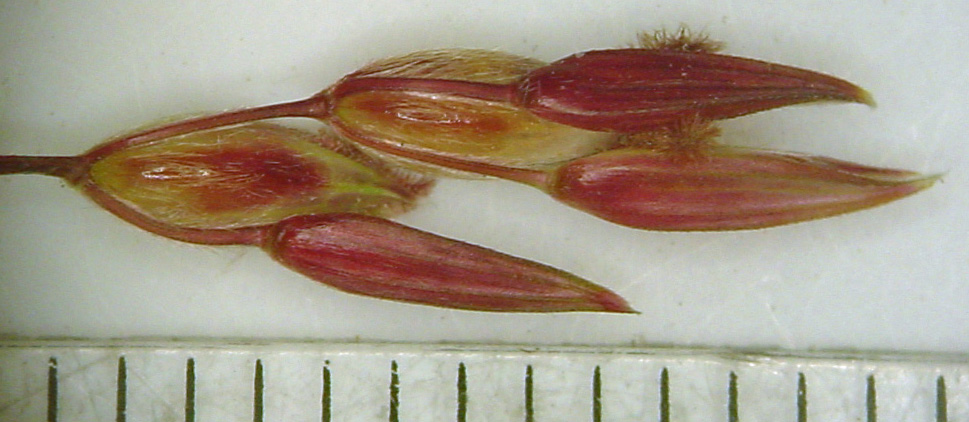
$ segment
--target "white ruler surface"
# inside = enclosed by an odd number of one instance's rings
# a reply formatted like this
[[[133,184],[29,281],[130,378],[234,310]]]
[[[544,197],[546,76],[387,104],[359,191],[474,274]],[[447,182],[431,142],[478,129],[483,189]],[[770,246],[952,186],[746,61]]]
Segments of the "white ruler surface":
[[[380,344],[304,343],[223,344],[192,342],[138,343],[30,342],[0,342],[0,421],[459,421],[661,421],[770,421],[774,422],[889,421],[930,422],[969,421],[969,357],[954,355],[906,356],[848,354],[803,356],[730,352],[718,350],[555,348]]]

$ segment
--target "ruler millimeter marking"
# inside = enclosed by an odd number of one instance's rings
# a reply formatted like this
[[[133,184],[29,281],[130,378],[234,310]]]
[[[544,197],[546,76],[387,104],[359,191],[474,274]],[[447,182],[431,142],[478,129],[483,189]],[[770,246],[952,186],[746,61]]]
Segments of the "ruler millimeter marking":
[[[840,420],[934,422],[969,421],[969,358],[962,356],[893,357],[887,356],[790,356],[671,350],[517,348],[399,345],[324,344],[209,345],[192,343],[141,345],[86,345],[78,343],[0,344],[0,421],[116,420],[245,421],[309,420],[314,421],[564,421],[782,421],[799,422]]]
[[[56,358],[52,357],[48,361],[47,384],[47,420],[50,422],[55,422],[57,418],[57,411],[58,407],[57,403],[58,393],[57,364]]]
[[[117,377],[116,413],[117,412],[116,422],[126,422],[127,400],[127,368],[125,356],[120,356],[118,360]]]

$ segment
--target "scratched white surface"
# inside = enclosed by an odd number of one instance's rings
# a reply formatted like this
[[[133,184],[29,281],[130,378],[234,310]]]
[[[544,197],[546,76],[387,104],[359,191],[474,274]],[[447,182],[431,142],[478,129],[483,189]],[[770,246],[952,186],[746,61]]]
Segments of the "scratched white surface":
[[[341,339],[558,344],[661,344],[741,347],[969,351],[969,227],[969,138],[969,67],[969,5],[960,1],[829,2],[825,1],[523,1],[486,3],[384,0],[208,2],[47,1],[0,1],[0,154],[76,154],[115,134],[171,116],[270,103],[308,96],[370,60],[421,49],[456,46],[499,49],[549,60],[582,50],[627,44],[637,31],[688,24],[728,43],[727,52],[823,71],[857,82],[872,92],[880,106],[837,105],[794,107],[725,122],[726,142],[822,154],[869,164],[947,173],[942,183],[926,192],[884,207],[837,218],[762,231],[694,234],[645,232],[616,226],[560,205],[529,188],[498,181],[446,181],[414,212],[400,222],[554,265],[606,285],[626,297],[642,315],[501,315],[436,309],[347,295],[309,281],[275,264],[258,249],[198,247],[163,239],[126,225],[57,180],[36,176],[0,176],[0,334],[21,336],[122,337],[163,336]]]

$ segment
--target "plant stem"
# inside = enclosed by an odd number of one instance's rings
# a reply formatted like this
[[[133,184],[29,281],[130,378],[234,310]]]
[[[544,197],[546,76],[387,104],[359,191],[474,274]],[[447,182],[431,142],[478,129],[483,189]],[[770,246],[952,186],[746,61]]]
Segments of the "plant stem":
[[[135,145],[204,130],[244,123],[264,119],[290,117],[305,117],[323,120],[329,117],[329,102],[325,92],[305,99],[271,105],[249,108],[184,120],[145,130],[124,136],[102,145],[90,151],[85,155],[88,160],[92,162],[116,151]]]
[[[39,174],[57,177],[64,179],[73,183],[83,176],[83,167],[81,158],[72,156],[32,156],[2,155],[0,158],[0,175],[11,174],[23,174],[28,173]]]

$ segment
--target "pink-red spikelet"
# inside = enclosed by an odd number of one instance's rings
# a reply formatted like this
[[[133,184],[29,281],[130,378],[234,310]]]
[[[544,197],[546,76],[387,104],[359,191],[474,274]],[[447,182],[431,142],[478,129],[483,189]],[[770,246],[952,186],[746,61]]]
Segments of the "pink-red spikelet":
[[[762,228],[827,217],[880,205],[915,193],[931,186],[937,178],[907,171],[869,167],[828,158],[723,146],[715,146],[696,157],[686,159],[665,153],[641,149],[620,149],[572,161],[553,172],[544,188],[554,197],[572,206],[616,223],[636,228],[656,230],[730,230]]]
[[[561,123],[590,130],[631,133],[652,130],[698,116],[710,120],[730,118],[793,104],[821,101],[845,101],[873,104],[869,94],[860,88],[843,80],[815,72],[757,60],[700,51],[632,48],[583,52],[534,70],[519,83],[518,102],[540,117]]]
[[[522,312],[565,312],[569,311],[634,312],[622,298],[606,289],[563,271],[481,247],[449,239],[381,219],[353,214],[328,214],[291,217],[276,224],[263,247],[276,259],[288,267],[310,278],[347,292],[400,301],[453,308],[486,311]]]

